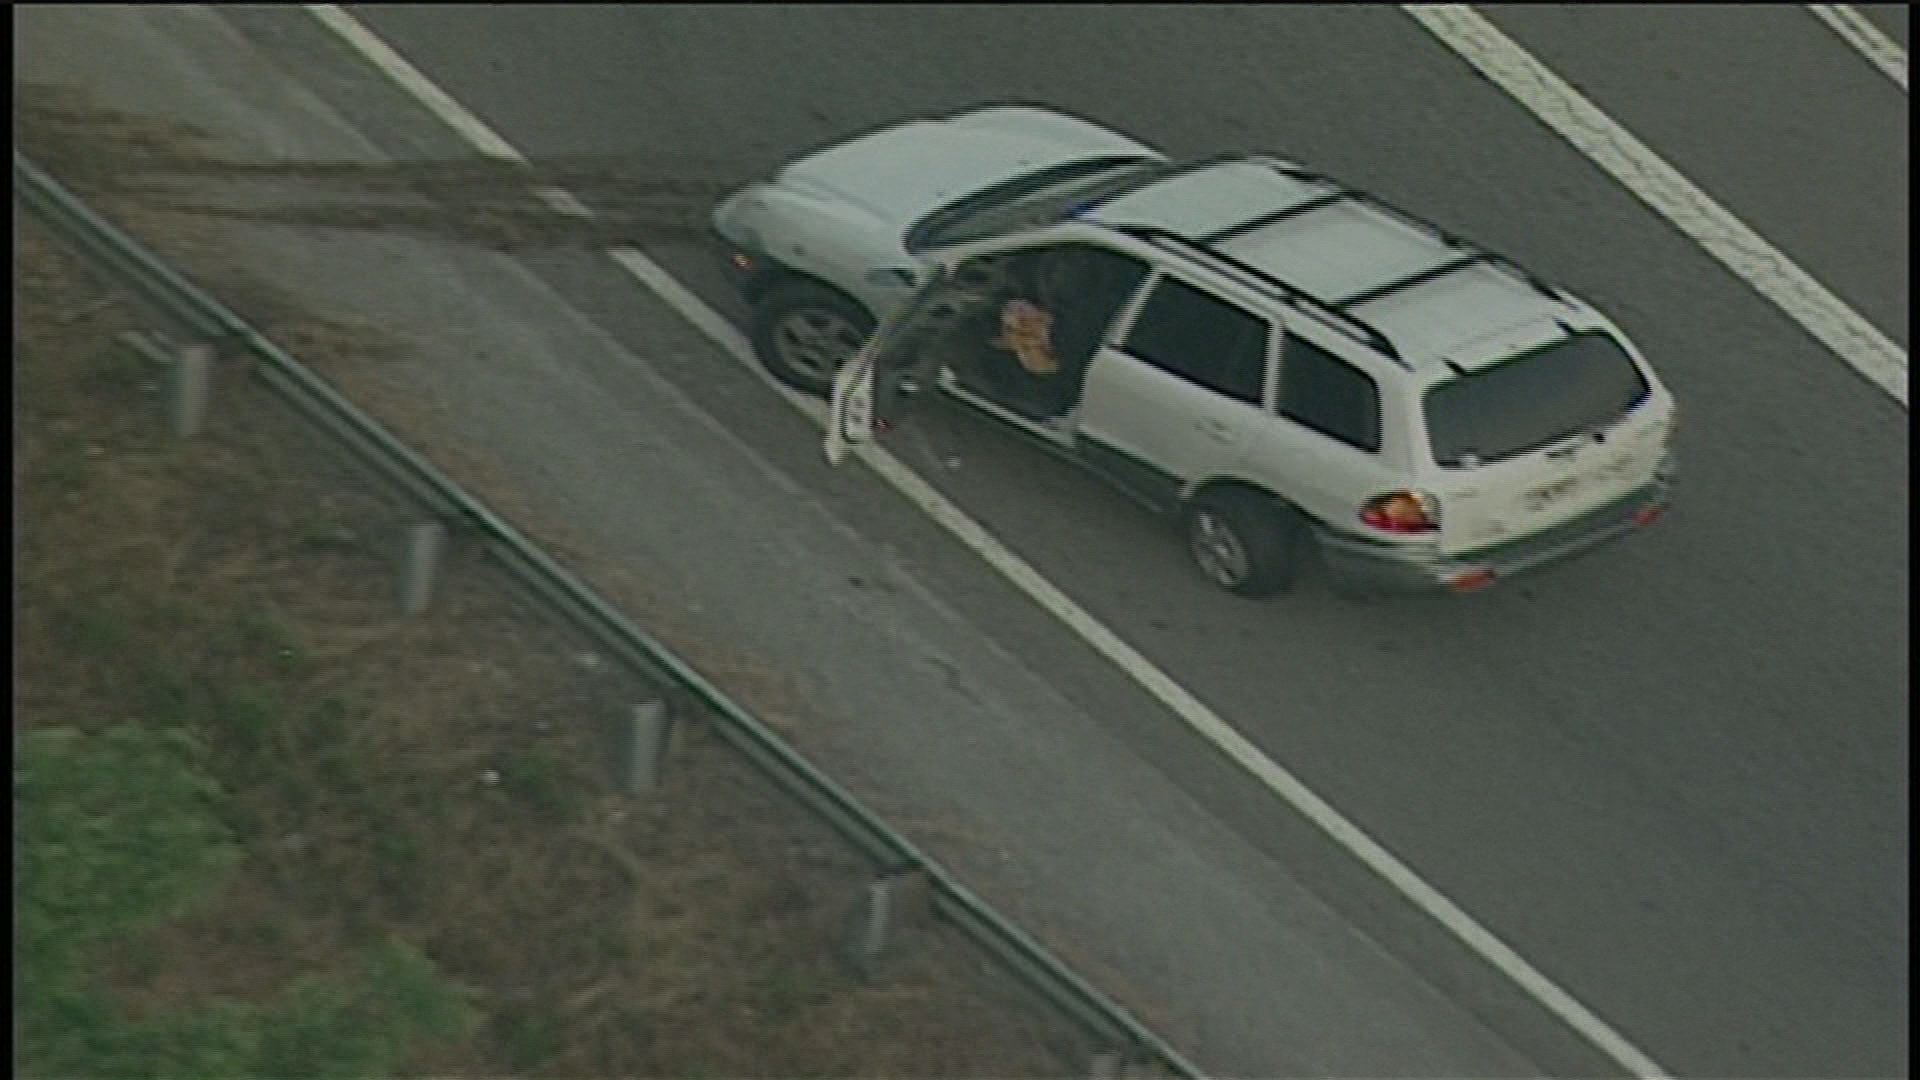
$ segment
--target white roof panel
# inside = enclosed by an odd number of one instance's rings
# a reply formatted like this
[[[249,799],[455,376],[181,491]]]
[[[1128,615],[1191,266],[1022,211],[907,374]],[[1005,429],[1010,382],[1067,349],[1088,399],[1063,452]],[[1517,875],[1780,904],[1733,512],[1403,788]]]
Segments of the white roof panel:
[[[1220,250],[1330,303],[1458,258],[1460,254],[1429,233],[1359,200],[1343,200],[1272,224],[1216,244]]]
[[[1411,361],[1443,357],[1456,347],[1541,319],[1566,318],[1566,307],[1534,290],[1531,285],[1498,266],[1481,263],[1458,270],[1413,287],[1352,307],[1351,313],[1378,328]]]
[[[1474,248],[1452,246],[1433,231],[1363,198],[1348,198],[1285,217],[1210,244],[1216,250],[1331,305],[1473,254]],[[1467,352],[1453,359],[1470,366],[1474,352],[1525,325],[1568,316],[1569,309],[1515,273],[1496,264],[1476,263],[1351,307],[1350,315],[1379,329],[1410,363],[1435,362],[1463,346]],[[1167,229],[1204,245],[1204,237],[1345,189],[1330,181],[1292,175],[1276,160],[1252,159],[1212,165],[1165,179],[1101,205],[1089,218],[1112,225],[1144,225]]]
[[[1194,239],[1328,192],[1333,189],[1286,175],[1270,164],[1248,161],[1213,166],[1153,184],[1104,203],[1090,216],[1096,220],[1117,225],[1143,225],[1163,228]]]

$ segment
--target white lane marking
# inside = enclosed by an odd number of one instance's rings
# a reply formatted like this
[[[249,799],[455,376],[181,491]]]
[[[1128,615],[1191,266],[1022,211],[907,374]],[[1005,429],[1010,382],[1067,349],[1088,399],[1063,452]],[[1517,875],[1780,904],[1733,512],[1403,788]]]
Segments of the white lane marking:
[[[521,165],[529,164],[525,156],[418,71],[374,33],[336,4],[307,4],[304,9],[380,69],[399,82],[441,120],[449,125],[484,156]]]
[[[556,213],[581,219],[590,219],[594,217],[594,213],[570,192],[556,186],[544,185],[533,189],[531,193]]]
[[[1693,184],[1641,142],[1473,10],[1462,5],[1407,5],[1402,8],[1443,44],[1463,58],[1800,325],[1836,355],[1907,408],[1908,353]]]
[[[1807,4],[1809,11],[1826,24],[1898,85],[1902,92],[1908,92],[1908,60],[1906,50],[1848,4]]]
[[[881,478],[1200,734],[1447,930],[1625,1069],[1644,1079],[1668,1074],[1381,845],[1229,725],[1200,700],[1101,623],[886,450],[867,442],[854,451]],[[747,338],[644,253],[628,247],[608,251],[614,261],[824,430],[827,412],[822,404],[774,381],[756,360]],[[480,133],[500,147],[505,145],[486,125],[454,102],[382,42],[378,49],[362,50],[369,61],[462,135]],[[351,24],[356,31],[340,35],[352,44],[378,39],[335,5],[307,5],[330,28]]]

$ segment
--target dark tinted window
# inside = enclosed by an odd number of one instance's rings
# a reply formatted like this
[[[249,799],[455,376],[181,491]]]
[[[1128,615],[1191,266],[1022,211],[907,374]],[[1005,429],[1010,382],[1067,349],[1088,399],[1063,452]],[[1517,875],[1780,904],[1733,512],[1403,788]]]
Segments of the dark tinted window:
[[[1475,374],[1465,375],[1434,387],[1425,397],[1425,412],[1434,459],[1442,465],[1457,465],[1467,455],[1489,462],[1556,442],[1563,437],[1610,425],[1642,400],[1650,390],[1636,367],[1617,342],[1600,333],[1582,333]]]
[[[1130,331],[1126,348],[1134,355],[1165,370],[1234,399],[1256,405],[1262,401],[1266,369],[1267,323],[1243,310],[1172,278],[1162,278],[1154,287]]]
[[[1121,307],[1135,295],[1149,270],[1145,263],[1130,255],[1084,244],[1066,244],[1039,249],[1009,260],[1024,260],[1012,269],[1016,280],[1028,295],[1053,315],[1052,337],[1055,350],[1064,365],[1079,366],[1088,362]]]
[[[903,242],[910,251],[999,235],[1021,227],[1060,220],[1085,203],[1139,184],[1169,170],[1169,163],[1129,156],[1115,156],[1066,163],[999,183],[961,198],[924,216],[906,231]]]
[[[1283,345],[1281,365],[1280,410],[1284,416],[1302,425],[1365,450],[1378,451],[1380,443],[1380,405],[1378,388],[1370,377],[1322,349],[1298,337],[1289,336]]]

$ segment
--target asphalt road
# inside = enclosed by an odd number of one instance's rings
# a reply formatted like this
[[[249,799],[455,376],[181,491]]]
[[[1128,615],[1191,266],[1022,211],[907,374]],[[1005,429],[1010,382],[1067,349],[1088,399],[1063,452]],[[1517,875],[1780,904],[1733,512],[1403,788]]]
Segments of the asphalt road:
[[[935,411],[899,454],[1073,597],[1664,1066],[1694,1076],[1896,1075],[1907,1071],[1908,416],[1393,8],[356,7],[369,26],[539,163],[595,158],[631,171],[741,181],[806,148],[902,116],[1006,96],[1047,100],[1106,120],[1180,155],[1233,147],[1277,150],[1367,187],[1511,255],[1593,299],[1632,332],[1683,402],[1681,503],[1660,528],[1628,545],[1480,596],[1347,603],[1315,587],[1273,604],[1246,604],[1206,590],[1169,534],[1127,503],[972,419]],[[1907,97],[1802,10],[1496,8],[1489,16],[1886,332],[1907,341]],[[1323,901],[1495,1027],[1537,1025],[1437,934],[1221,762],[1032,606],[897,518],[876,511],[857,525],[899,551],[900,567],[1263,852],[1296,868]],[[818,445],[714,373],[715,358],[690,354],[658,365],[679,390],[804,489],[845,502],[816,465]],[[608,266],[553,268],[569,302],[641,351],[646,332],[618,315],[635,286]],[[727,312],[708,253],[680,237],[640,243]],[[361,113],[402,107],[344,73],[316,93]],[[265,49],[286,54],[301,38],[268,26],[287,12],[234,17]],[[642,196],[615,180],[576,193],[613,213]]]
[[[580,154],[699,161],[748,173],[810,146],[898,116],[994,97],[1037,97],[1103,118],[1180,154],[1237,147],[1276,148],[1429,214],[1572,285],[1618,315],[1668,377],[1685,409],[1681,507],[1664,529],[1630,546],[1474,600],[1342,607],[1314,595],[1273,606],[1230,604],[1197,588],[1165,535],[971,424],[928,432],[931,445],[965,455],[966,467],[929,476],[1070,593],[1670,1068],[1726,1076],[1903,1072],[1907,1046],[1907,417],[1392,9],[748,9],[359,9],[373,28],[534,158]],[[1907,335],[1907,97],[1800,9],[1498,8],[1493,19],[1897,340]],[[695,254],[668,264],[703,282]]]
[[[1909,31],[1910,23],[1908,7],[1881,4],[1860,6],[1856,8],[1864,17],[1903,49],[1910,49]]]

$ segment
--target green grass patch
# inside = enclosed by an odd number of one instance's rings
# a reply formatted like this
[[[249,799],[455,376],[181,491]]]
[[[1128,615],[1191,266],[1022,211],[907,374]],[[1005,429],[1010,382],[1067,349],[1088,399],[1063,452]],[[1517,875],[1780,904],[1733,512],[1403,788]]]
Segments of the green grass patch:
[[[97,943],[182,911],[214,886],[240,853],[214,812],[222,792],[203,768],[204,747],[184,729],[120,724],[92,737],[70,728],[35,729],[15,739],[16,858],[19,963],[30,972],[29,985],[64,979]]]
[[[561,1041],[565,1026],[563,1019],[536,1003],[527,1003],[521,1006],[505,1009],[496,1014],[496,1026],[499,1040],[510,1068],[517,1072],[531,1071],[549,1061],[559,1053],[562,1047]]]
[[[186,729],[122,723],[92,736],[67,727],[32,730],[15,739],[16,875],[15,1064],[24,1077],[281,1076],[356,1078],[391,1073],[418,1037],[453,1037],[469,1031],[477,1019],[463,992],[438,974],[428,958],[393,939],[361,952],[353,975],[300,977],[276,1001],[220,1002],[134,1019],[90,979],[104,948],[130,948],[141,967],[135,933],[185,913],[217,889],[242,854],[217,812],[225,793],[205,768],[206,748]]]
[[[33,471],[32,480],[49,486],[62,494],[77,495],[84,491],[93,471],[93,462],[87,452],[88,443],[78,435],[64,434],[53,437]]]
[[[80,598],[52,615],[53,630],[60,644],[85,658],[100,660],[117,658],[135,637],[136,626],[125,602],[110,596]]]
[[[536,745],[508,758],[501,770],[501,784],[511,798],[543,818],[556,823],[577,821],[583,813],[586,782],[561,755],[544,746]]]
[[[298,630],[276,610],[254,606],[233,619],[226,628],[224,644],[240,659],[257,662],[277,673],[289,676],[297,675],[305,669],[307,646]]]
[[[250,681],[211,689],[207,696],[204,718],[211,737],[228,753],[247,765],[260,765],[272,752],[272,745],[286,711],[279,689],[271,684]]]
[[[134,708],[158,725],[184,725],[193,721],[197,702],[202,698],[199,685],[191,672],[169,658],[153,657],[137,662],[131,689]]]

